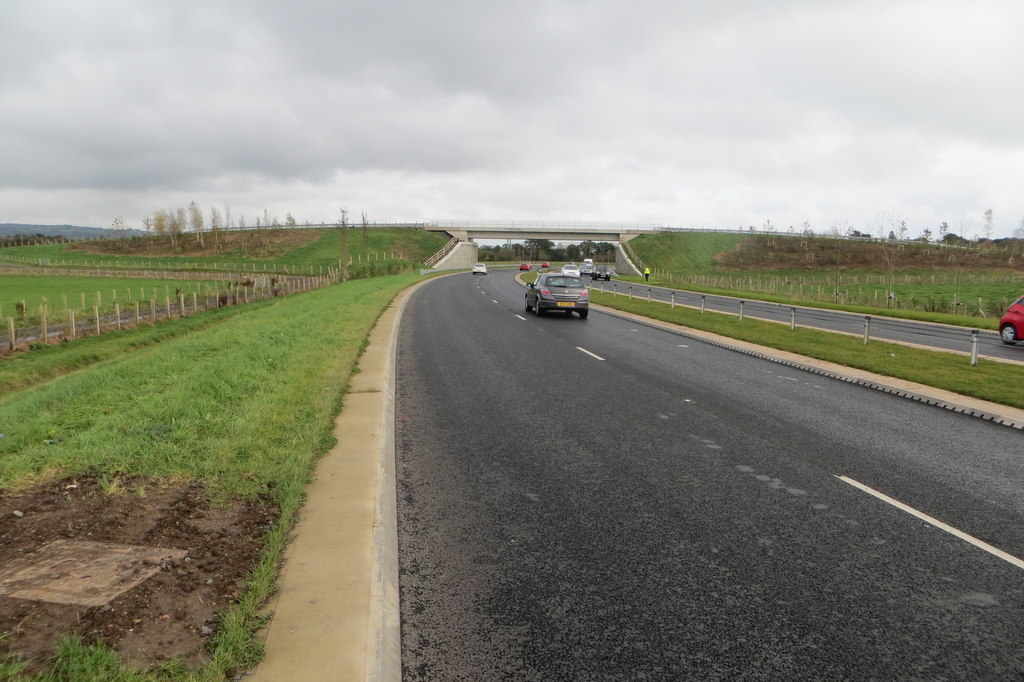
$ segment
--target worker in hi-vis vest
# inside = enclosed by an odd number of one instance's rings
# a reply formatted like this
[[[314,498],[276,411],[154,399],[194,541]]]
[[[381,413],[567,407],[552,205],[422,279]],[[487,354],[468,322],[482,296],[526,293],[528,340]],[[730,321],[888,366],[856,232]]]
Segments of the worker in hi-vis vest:
[[[644,271],[644,275],[645,281],[649,281],[650,273],[651,272],[649,267],[645,267]]]

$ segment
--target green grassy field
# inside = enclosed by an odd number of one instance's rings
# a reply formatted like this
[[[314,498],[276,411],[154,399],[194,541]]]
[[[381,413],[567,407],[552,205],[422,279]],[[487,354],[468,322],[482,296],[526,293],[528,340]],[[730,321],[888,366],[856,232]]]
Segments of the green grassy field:
[[[168,295],[173,298],[177,288],[184,293],[215,291],[224,284],[206,280],[160,279],[143,279],[34,275],[30,276],[0,275],[0,319],[17,316],[16,303],[25,301],[27,314],[37,315],[41,304],[45,302],[50,313],[55,314],[70,309],[77,311],[90,308],[94,305],[107,306],[116,301],[123,303],[139,300],[147,301],[153,298],[161,300]]]
[[[212,662],[200,673],[182,673],[173,679],[223,680],[226,670],[253,663],[252,629],[260,621],[256,611],[273,590],[280,552],[316,460],[333,444],[332,423],[343,401],[347,383],[373,323],[396,294],[421,278],[416,274],[351,281],[304,294],[232,309],[228,315],[219,310],[177,322],[196,322],[208,315],[206,325],[195,328],[157,326],[86,339],[22,356],[36,364],[8,360],[7,389],[0,398],[0,490],[17,488],[39,480],[79,474],[112,475],[127,472],[148,476],[205,480],[217,495],[252,497],[269,494],[282,511],[246,593],[222,618]],[[102,679],[149,679],[128,673],[114,678],[108,654],[69,645],[65,653],[80,670],[103,670]],[[158,343],[147,334],[165,333]],[[66,359],[71,352],[80,354],[76,361]]]

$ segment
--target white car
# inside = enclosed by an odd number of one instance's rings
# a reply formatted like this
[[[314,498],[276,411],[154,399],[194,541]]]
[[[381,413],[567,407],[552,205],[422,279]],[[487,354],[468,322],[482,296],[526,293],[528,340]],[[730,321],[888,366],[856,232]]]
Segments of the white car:
[[[476,263],[472,268],[472,274],[476,275],[479,274],[487,275],[487,268],[485,264],[481,263]]]
[[[568,275],[575,276],[579,277],[581,274],[579,266],[572,263],[561,266],[561,273],[564,275]]]

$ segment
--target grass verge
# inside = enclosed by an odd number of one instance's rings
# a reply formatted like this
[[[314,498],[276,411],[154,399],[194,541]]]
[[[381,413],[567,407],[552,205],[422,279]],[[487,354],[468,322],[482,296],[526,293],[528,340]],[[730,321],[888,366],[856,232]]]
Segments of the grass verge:
[[[592,290],[592,301],[597,304],[672,323],[859,369],[906,380],[1013,407],[1024,408],[1024,396],[1019,389],[1024,383],[1024,366],[982,361],[972,367],[964,356],[936,351],[923,350],[881,341],[872,341],[865,345],[861,338],[818,330],[802,328],[791,330],[785,325],[748,318],[740,322],[737,316],[695,310],[680,306],[672,308],[668,304],[628,298]]]
[[[765,301],[785,305],[833,310],[861,314],[961,326],[971,328],[994,330],[998,328],[999,317],[984,318],[980,317],[911,309],[889,308],[874,306],[845,304],[811,300],[804,298],[739,289],[729,289],[689,283],[683,284],[652,276],[649,282],[645,281],[642,276],[623,275],[617,279],[628,284],[639,285],[636,291],[640,292],[644,286],[655,286],[704,294],[725,296],[739,299]]]
[[[278,298],[250,303],[243,306],[231,306],[213,309],[183,318],[162,320],[157,325],[145,324],[135,328],[80,338],[55,345],[39,346],[30,352],[22,353],[0,360],[0,394],[25,388],[83,369],[108,359],[119,358],[132,351],[176,338],[220,323],[278,302]]]
[[[83,371],[0,397],[0,488],[15,488],[43,479],[86,473],[102,475],[130,472],[147,476],[205,480],[217,496],[270,497],[282,512],[244,594],[221,618],[209,665],[199,671],[165,668],[139,679],[222,680],[230,671],[253,664],[261,653],[251,634],[262,620],[257,610],[273,590],[281,551],[315,463],[333,444],[332,428],[354,368],[372,326],[396,294],[421,278],[417,275],[403,275],[357,281],[269,302],[259,309],[127,354],[116,354]],[[131,671],[111,672],[108,658],[97,668],[95,648],[66,645],[55,663],[72,670],[101,670],[101,679],[137,679]]]

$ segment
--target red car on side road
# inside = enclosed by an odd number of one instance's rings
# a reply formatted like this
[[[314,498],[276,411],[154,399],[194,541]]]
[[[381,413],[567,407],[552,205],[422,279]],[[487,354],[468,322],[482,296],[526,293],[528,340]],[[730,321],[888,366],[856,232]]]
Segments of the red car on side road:
[[[1004,315],[1000,320],[999,327],[1001,339],[1004,343],[1012,345],[1019,341],[1024,341],[1024,296],[1012,304]]]
[[[529,262],[524,262],[519,266],[519,270],[522,271],[530,271],[532,270],[532,266]]]

